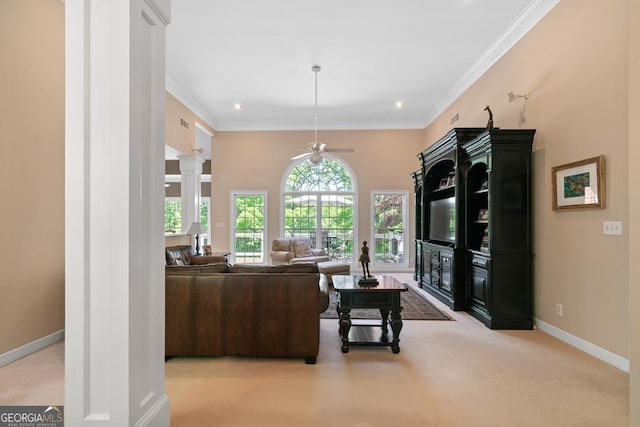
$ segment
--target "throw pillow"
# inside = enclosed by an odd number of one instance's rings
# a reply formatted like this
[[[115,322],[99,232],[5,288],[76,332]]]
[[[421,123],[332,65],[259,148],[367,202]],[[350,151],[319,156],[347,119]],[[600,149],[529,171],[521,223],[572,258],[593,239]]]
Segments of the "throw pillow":
[[[296,257],[309,257],[313,255],[311,249],[311,245],[310,240],[304,239],[297,239],[292,242],[294,252]]]

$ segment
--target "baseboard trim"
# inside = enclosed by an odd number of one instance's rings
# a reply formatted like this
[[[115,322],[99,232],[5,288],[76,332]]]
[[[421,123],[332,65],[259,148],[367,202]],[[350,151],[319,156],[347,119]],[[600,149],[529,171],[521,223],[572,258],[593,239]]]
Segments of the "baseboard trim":
[[[0,354],[0,367],[7,365],[26,356],[42,349],[60,340],[64,339],[64,329],[63,329],[36,340],[2,354]]]
[[[567,332],[541,320],[534,318],[535,324],[538,329],[586,353],[611,365],[621,370],[626,373],[629,373],[630,369],[630,364],[629,360]]]

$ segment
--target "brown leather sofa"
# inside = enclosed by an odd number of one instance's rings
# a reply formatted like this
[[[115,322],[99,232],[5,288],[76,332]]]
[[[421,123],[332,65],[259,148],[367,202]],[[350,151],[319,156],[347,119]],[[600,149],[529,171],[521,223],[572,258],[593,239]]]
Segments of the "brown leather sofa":
[[[165,352],[167,356],[236,356],[259,357],[303,357],[308,364],[315,363],[319,348],[320,313],[327,309],[329,302],[327,281],[314,264],[271,266],[258,266],[218,264],[214,265],[166,269],[166,303]]]
[[[179,245],[175,246],[169,246],[165,248],[166,266],[173,266],[198,265],[226,262],[226,257],[214,255],[201,255],[197,256],[193,255],[193,250],[191,245]]]

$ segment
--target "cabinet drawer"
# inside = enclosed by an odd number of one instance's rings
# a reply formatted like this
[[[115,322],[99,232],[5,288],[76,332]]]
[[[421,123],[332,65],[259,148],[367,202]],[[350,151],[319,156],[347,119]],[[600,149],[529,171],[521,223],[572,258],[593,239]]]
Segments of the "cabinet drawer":
[[[472,257],[471,261],[471,265],[475,267],[478,267],[483,269],[487,269],[489,260],[487,258],[477,257]]]

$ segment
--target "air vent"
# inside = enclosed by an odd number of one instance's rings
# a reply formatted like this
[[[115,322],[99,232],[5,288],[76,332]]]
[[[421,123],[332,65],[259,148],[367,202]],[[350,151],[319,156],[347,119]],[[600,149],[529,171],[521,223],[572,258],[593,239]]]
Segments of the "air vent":
[[[180,125],[184,128],[188,130],[189,130],[190,126],[189,122],[184,119],[185,118],[180,118]]]

